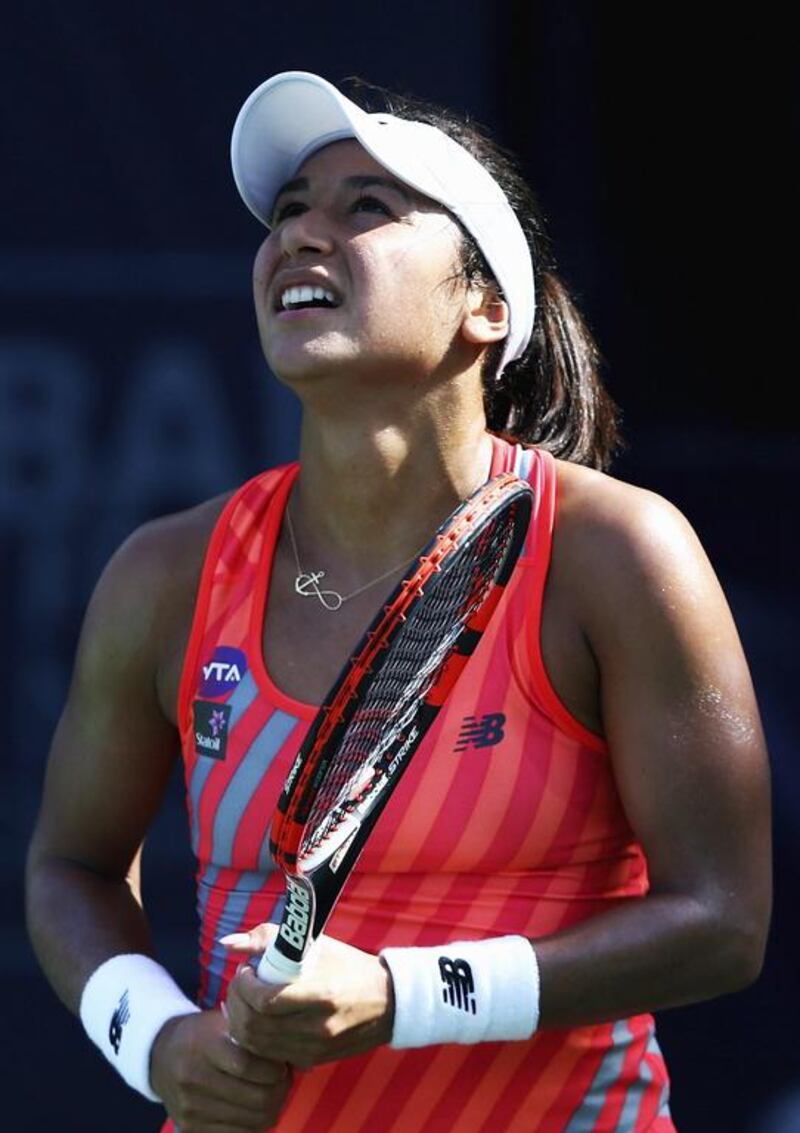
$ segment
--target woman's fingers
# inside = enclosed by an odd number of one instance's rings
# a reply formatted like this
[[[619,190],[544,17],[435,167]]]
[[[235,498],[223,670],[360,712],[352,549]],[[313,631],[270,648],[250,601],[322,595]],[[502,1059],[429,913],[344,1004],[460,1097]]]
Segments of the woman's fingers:
[[[204,1133],[214,1127],[262,1131],[276,1118],[282,1107],[291,1083],[290,1071],[286,1065],[258,1058],[231,1041],[226,1020],[219,1011],[191,1015],[165,1024],[154,1045],[151,1060],[151,1079],[167,1110],[182,1133]]]
[[[277,925],[264,923],[254,927],[248,932],[238,932],[229,934],[220,938],[219,943],[234,953],[252,955],[263,952],[277,932]]]

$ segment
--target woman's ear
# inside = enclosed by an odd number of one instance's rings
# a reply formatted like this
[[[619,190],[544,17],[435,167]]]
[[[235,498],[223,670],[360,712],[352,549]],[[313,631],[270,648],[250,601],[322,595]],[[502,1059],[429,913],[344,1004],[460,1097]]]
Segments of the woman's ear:
[[[509,334],[509,313],[507,303],[498,297],[496,290],[492,287],[474,285],[469,287],[465,300],[465,309],[462,324],[462,333],[468,342],[479,345],[488,345],[503,339]]]

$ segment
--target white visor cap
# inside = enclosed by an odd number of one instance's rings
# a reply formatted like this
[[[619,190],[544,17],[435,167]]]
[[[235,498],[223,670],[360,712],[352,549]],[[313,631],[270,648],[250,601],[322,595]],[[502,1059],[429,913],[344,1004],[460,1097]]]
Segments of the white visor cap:
[[[522,355],[531,338],[535,313],[535,289],[530,251],[521,226],[502,189],[487,170],[459,144],[434,126],[381,113],[368,114],[318,75],[291,70],[272,77],[253,91],[239,111],[233,130],[231,152],[234,179],[245,204],[268,228],[276,194],[311,154],[331,142],[354,137],[375,160],[398,179],[448,209],[472,235],[493,272],[509,308],[510,326],[499,370]]]

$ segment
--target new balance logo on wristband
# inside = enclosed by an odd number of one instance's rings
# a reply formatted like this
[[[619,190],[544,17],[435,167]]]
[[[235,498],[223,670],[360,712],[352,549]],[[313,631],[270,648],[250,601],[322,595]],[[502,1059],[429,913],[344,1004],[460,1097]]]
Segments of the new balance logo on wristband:
[[[444,956],[440,956],[438,961],[442,982],[443,1002],[466,1012],[476,1014],[475,985],[471,967],[468,962],[462,959],[454,959]]]
[[[130,1017],[128,992],[127,988],[121,997],[117,1006],[113,1013],[109,1028],[109,1040],[116,1054],[118,1055],[122,1037],[123,1030]]]
[[[504,739],[504,726],[507,718],[501,713],[489,713],[479,718],[471,715],[464,717],[456,745],[453,750],[457,753],[465,751],[468,747],[479,748],[496,745]]]

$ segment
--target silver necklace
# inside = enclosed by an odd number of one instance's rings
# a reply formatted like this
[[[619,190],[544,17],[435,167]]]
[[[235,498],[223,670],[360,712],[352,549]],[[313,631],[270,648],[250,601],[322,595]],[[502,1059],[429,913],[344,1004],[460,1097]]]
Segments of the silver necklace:
[[[297,573],[294,582],[294,591],[304,597],[315,596],[328,611],[336,611],[346,602],[392,575],[412,561],[413,557],[390,569],[346,595],[330,589],[321,589],[320,584],[327,574],[324,570],[307,572],[303,570],[299,558],[298,550],[289,507],[287,502],[286,511],[287,527],[292,547]]]

